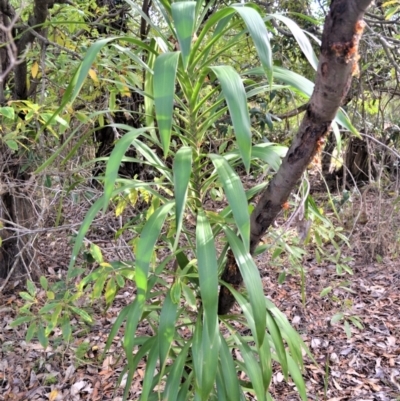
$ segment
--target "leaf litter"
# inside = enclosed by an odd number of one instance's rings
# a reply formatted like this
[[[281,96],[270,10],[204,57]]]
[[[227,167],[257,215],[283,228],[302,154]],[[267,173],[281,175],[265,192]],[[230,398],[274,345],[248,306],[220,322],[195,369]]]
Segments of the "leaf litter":
[[[289,273],[282,284],[278,284],[279,271],[270,266],[264,255],[255,258],[263,280],[265,293],[287,317],[311,350],[318,366],[306,358],[304,376],[309,400],[350,401],[376,400],[381,401],[395,401],[400,399],[400,261],[398,257],[384,258],[380,263],[366,262],[364,254],[348,251],[354,259],[352,267],[354,274],[350,280],[350,291],[342,289],[338,284],[341,280],[333,266],[323,262],[318,264],[314,258],[307,259],[303,267],[306,271],[306,302],[303,306],[301,284],[299,275]],[[126,362],[121,343],[122,331],[115,338],[108,353],[103,358],[102,353],[113,323],[121,310],[135,295],[135,290],[129,283],[120,291],[111,307],[106,312],[101,304],[94,304],[92,312],[96,320],[89,332],[76,321],[72,323],[75,331],[69,344],[64,344],[60,333],[55,330],[54,338],[60,338],[45,349],[36,341],[29,343],[25,342],[26,328],[23,324],[13,329],[10,325],[23,301],[16,295],[23,289],[22,280],[17,279],[8,285],[0,296],[0,401],[41,400],[59,401],[64,400],[121,401],[126,376],[120,377]],[[65,272],[71,251],[71,247],[67,230],[43,235],[39,241],[38,263],[50,282],[55,281]],[[109,261],[129,257],[130,251],[126,239],[110,240],[118,229],[117,219],[106,215],[96,220],[87,238],[101,247]],[[293,382],[286,383],[278,366],[275,365],[270,391],[275,400],[299,400]],[[138,365],[128,399],[136,400],[140,397],[146,363],[142,360]],[[332,325],[332,317],[343,312],[343,303],[348,301],[349,306],[345,314],[358,317],[364,328],[348,323],[347,334],[342,320]],[[71,224],[81,221],[85,209],[84,205],[78,213],[76,207],[64,210]],[[321,290],[329,286],[335,288],[333,297],[320,297]],[[152,335],[151,327],[142,324],[137,328],[140,335]],[[249,394],[247,399],[252,400],[253,396]],[[240,313],[237,306],[234,311]]]

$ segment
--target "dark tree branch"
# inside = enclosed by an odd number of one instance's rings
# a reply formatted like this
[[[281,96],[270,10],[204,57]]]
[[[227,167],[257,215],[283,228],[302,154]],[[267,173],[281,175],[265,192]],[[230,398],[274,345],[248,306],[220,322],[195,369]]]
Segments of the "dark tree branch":
[[[287,119],[296,116],[301,113],[307,110],[308,104],[309,103],[306,103],[286,113],[281,114],[273,116],[279,119]]]
[[[336,114],[351,85],[352,76],[358,72],[358,46],[364,27],[363,17],[365,12],[372,0],[332,0],[329,13],[325,21],[318,69],[315,87],[299,130],[290,147],[277,173],[261,196],[259,201],[251,217],[251,227],[250,252],[253,254],[261,239],[287,201],[292,191],[321,145],[324,137],[327,133]],[[237,287],[241,284],[241,277],[236,263],[232,263],[232,254],[229,250],[227,265],[222,276],[223,280]],[[233,296],[226,288],[222,286],[219,299],[219,315],[228,313],[234,302]]]
[[[33,12],[28,21],[29,28],[24,31],[16,42],[17,47],[18,57],[23,58],[25,52],[28,47],[35,39],[34,31],[40,33],[42,25],[44,24],[47,18],[49,8],[52,8],[56,4],[70,4],[69,0],[35,0],[34,5]],[[26,78],[27,74],[27,64],[25,59],[17,64],[14,70],[15,78],[14,99],[26,99],[28,95]]]

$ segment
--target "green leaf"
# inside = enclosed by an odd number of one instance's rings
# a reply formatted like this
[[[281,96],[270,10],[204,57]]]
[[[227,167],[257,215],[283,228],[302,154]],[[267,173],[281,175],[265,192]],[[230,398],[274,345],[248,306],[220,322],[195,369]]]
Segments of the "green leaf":
[[[335,121],[355,135],[357,138],[362,139],[362,138],[358,131],[352,124],[347,114],[344,110],[343,108],[340,108],[337,113],[335,120]]]
[[[269,35],[264,22],[258,12],[252,8],[241,4],[232,6],[241,17],[245,23],[250,34],[254,42],[257,52],[262,64],[267,77],[270,84],[272,84],[273,71],[272,52],[269,39]]]
[[[26,292],[20,292],[19,294],[21,298],[25,300],[30,302],[34,302],[35,300],[35,298],[28,293]]]
[[[276,19],[277,19],[283,22],[289,29],[298,43],[303,53],[306,57],[310,64],[314,69],[316,71],[318,67],[318,63],[319,61],[315,53],[309,40],[301,28],[297,25],[295,21],[281,14],[274,14],[269,16]]]
[[[176,239],[174,248],[176,249],[181,231],[183,218],[186,204],[189,182],[191,174],[192,156],[192,149],[189,147],[183,147],[178,150],[175,156],[173,164],[173,174],[175,198],[176,212]],[[178,2],[173,4],[179,4]]]
[[[296,385],[297,390],[300,395],[300,396],[303,401],[307,401],[308,399],[305,384],[300,370],[299,369],[298,365],[295,363],[290,355],[286,355],[287,358],[290,375]]]
[[[0,114],[4,116],[9,119],[13,120],[15,117],[15,113],[14,108],[7,106],[3,107],[0,107]]]
[[[16,327],[24,323],[26,323],[32,321],[34,318],[33,314],[32,316],[28,315],[29,316],[23,316],[19,317],[12,321],[11,325],[9,326],[14,327]]]
[[[32,295],[34,297],[36,293],[36,288],[34,284],[31,280],[27,280],[27,289],[30,295]]]
[[[25,340],[28,342],[30,342],[33,338],[37,331],[37,324],[36,322],[32,322],[29,326],[26,333]]]
[[[346,319],[344,322],[344,328],[347,338],[350,339],[351,337],[351,328],[349,323]]]
[[[180,1],[172,4],[171,9],[172,15],[179,44],[182,55],[183,66],[185,70],[188,63],[192,41],[193,34],[195,22],[195,15],[196,1]]]
[[[282,367],[282,372],[287,380],[288,374],[288,364],[284,345],[281,333],[279,328],[269,311],[267,311],[267,327],[271,335],[272,341],[273,341],[278,360]]]
[[[273,170],[277,171],[281,164],[281,158],[285,156],[287,152],[288,148],[285,146],[268,143],[261,143],[253,146],[252,151],[252,159],[257,158],[265,162],[270,165]]]
[[[210,157],[217,171],[220,181],[222,184],[234,217],[237,226],[247,250],[249,250],[250,242],[250,217],[247,199],[241,180],[235,171],[230,166],[226,160],[221,156],[212,154]]]
[[[251,382],[256,395],[256,399],[260,401],[266,400],[266,389],[264,388],[263,381],[262,373],[259,365],[253,353],[250,348],[242,338],[238,335],[234,335],[237,341],[240,352],[244,360],[245,366],[245,370]]]
[[[103,258],[101,250],[99,246],[93,243],[91,243],[90,248],[90,252],[96,262],[100,264],[101,263],[103,262]]]
[[[182,291],[186,301],[190,307],[194,310],[196,310],[197,306],[196,298],[194,293],[192,289],[187,285],[185,283],[181,282]]]
[[[46,292],[48,288],[48,281],[46,277],[42,276],[40,276],[40,283],[42,287]]]
[[[245,90],[242,81],[236,71],[230,66],[209,67],[216,75],[221,84],[223,94],[228,106],[234,128],[236,139],[246,172],[249,172],[251,157],[251,128],[249,115],[247,105],[247,100]]]
[[[62,335],[65,342],[69,342],[71,339],[72,331],[71,324],[70,320],[68,316],[65,316],[63,320],[63,322],[61,326]]]
[[[125,154],[128,148],[132,143],[134,139],[149,129],[147,127],[138,129],[133,128],[127,125],[120,124],[116,124],[113,126],[120,129],[124,129],[127,131],[125,135],[117,141],[117,142],[109,157],[107,164],[105,176],[104,187],[103,207],[103,211],[105,211],[114,189],[115,182],[118,176],[118,172],[120,167],[121,161]]]
[[[10,149],[16,151],[18,151],[19,147],[18,148],[18,143],[16,141],[12,140],[5,140],[5,142]]]
[[[185,345],[175,360],[166,382],[165,389],[163,396],[163,400],[177,400],[178,393],[182,380],[181,381],[184,367],[187,361],[188,351],[191,344],[191,340],[188,340]]]
[[[156,114],[157,121],[164,153],[164,156],[168,156],[171,134],[173,115],[173,108],[176,74],[180,52],[169,52],[159,55],[156,60],[154,68],[153,89]]]
[[[223,383],[228,400],[234,401],[235,400],[240,400],[240,391],[238,378],[231,352],[222,334],[220,334],[221,347],[220,348],[220,362],[218,367]]]
[[[334,324],[338,322],[343,319],[344,315],[342,312],[339,312],[335,314],[331,319],[331,323]]]
[[[332,286],[329,286],[325,288],[320,292],[320,297],[324,297],[325,296],[332,291]]]
[[[71,305],[67,306],[75,313],[81,317],[84,321],[88,323],[92,323],[93,321],[92,317],[85,311],[82,309]]]
[[[107,306],[111,305],[111,304],[115,298],[117,292],[117,288],[116,281],[114,277],[111,277],[108,281],[105,290],[105,298],[106,304]]]
[[[201,353],[203,368],[204,370],[202,375],[201,390],[201,396],[203,401],[210,401],[210,395],[215,385],[219,357],[220,339],[219,335],[218,324],[212,326],[215,331],[211,333],[211,329],[208,325],[208,322],[205,318],[204,323],[202,337]],[[214,320],[218,323],[217,319]]]
[[[209,331],[208,335],[212,341],[216,331],[217,321],[218,295],[218,267],[214,237],[210,224],[202,208],[198,213],[196,231],[196,251],[198,262],[198,267],[200,286],[201,297],[203,305],[205,317]]]
[[[134,345],[135,334],[139,320],[142,315],[145,303],[148,284],[148,275],[150,266],[150,262],[152,257],[155,245],[159,236],[166,217],[173,206],[173,202],[169,202],[156,210],[151,216],[144,227],[137,245],[136,260],[136,270],[135,279],[137,290],[137,295],[133,303],[128,306],[122,317],[122,311],[114,326],[113,331],[117,321],[120,326],[125,316],[127,317],[127,321],[123,345],[128,359],[128,363],[132,364],[132,353]],[[112,332],[115,337],[117,328]],[[107,346],[111,345],[108,340]]]
[[[45,334],[45,330],[42,324],[39,324],[38,328],[38,332],[37,333],[39,342],[42,346],[43,348],[47,348],[48,344],[48,339]]]
[[[158,347],[156,342],[155,346],[151,348],[146,361],[146,365],[145,374],[143,380],[140,400],[148,400],[150,392],[156,383],[153,379],[155,370],[157,365],[159,352]]]
[[[243,244],[232,230],[225,226],[224,231],[227,237],[244,281],[249,297],[254,319],[257,336],[257,340],[261,346],[264,340],[266,327],[266,322],[265,299],[262,282],[257,268],[251,256]]]
[[[163,306],[161,312],[159,324],[158,342],[159,346],[159,354],[160,366],[163,368],[169,353],[172,342],[174,337],[177,314],[178,304],[173,302],[171,296],[171,289],[164,300]]]

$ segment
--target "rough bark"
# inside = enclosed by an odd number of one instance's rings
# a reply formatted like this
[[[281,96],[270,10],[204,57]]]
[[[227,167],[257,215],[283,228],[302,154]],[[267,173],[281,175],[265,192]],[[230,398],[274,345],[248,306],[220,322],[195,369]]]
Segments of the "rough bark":
[[[250,251],[254,252],[261,238],[272,223],[288,199],[291,192],[316,153],[321,148],[324,136],[328,133],[331,124],[350,87],[352,78],[358,71],[358,46],[364,27],[363,17],[372,0],[332,0],[329,13],[325,21],[315,88],[298,132],[291,145],[277,173],[261,196],[251,218],[251,228]],[[223,287],[220,292],[219,305],[219,314],[227,314],[235,302],[233,296]],[[242,284],[237,282],[238,267],[230,264],[231,256],[228,254],[228,266],[229,274],[224,274],[225,281],[229,282],[230,276],[236,280],[232,283],[236,287]]]
[[[0,235],[2,242],[0,249],[0,277],[6,277],[12,271],[21,273],[28,271],[34,254],[33,245],[28,234],[36,222],[36,212],[30,199],[34,182],[26,166],[27,162],[24,157],[23,151],[19,152],[12,152],[0,141],[0,230]],[[32,13],[29,18],[27,26],[16,20],[16,14],[9,0],[0,0],[0,20],[6,28],[1,30],[0,35],[1,42],[6,44],[0,52],[1,62],[1,87],[0,100],[2,104],[9,100],[28,100],[27,79],[27,61],[23,58],[26,49],[36,38],[33,32],[40,32],[42,24],[46,21],[49,9],[56,3],[65,3],[69,0],[35,0]],[[12,84],[12,97],[4,99],[4,88],[7,83]],[[13,74],[13,80],[7,78]],[[35,271],[31,276],[35,277]]]

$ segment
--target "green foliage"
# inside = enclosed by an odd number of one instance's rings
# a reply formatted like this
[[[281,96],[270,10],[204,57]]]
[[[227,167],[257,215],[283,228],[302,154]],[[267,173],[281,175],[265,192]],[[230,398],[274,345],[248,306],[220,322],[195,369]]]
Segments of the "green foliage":
[[[294,382],[302,400],[307,399],[305,385],[301,373],[303,368],[302,353],[308,352],[303,342],[282,313],[265,297],[259,272],[249,251],[251,206],[247,203],[264,188],[264,184],[245,190],[238,173],[258,172],[261,164],[266,172],[278,169],[285,147],[269,143],[252,143],[253,132],[248,107],[249,99],[290,89],[298,98],[308,99],[313,89],[311,81],[282,67],[273,66],[273,53],[267,28],[270,15],[263,19],[255,5],[234,5],[220,9],[207,20],[202,22],[201,2],[185,1],[171,4],[161,0],[156,11],[161,20],[152,26],[151,39],[146,41],[127,36],[103,38],[89,47],[63,94],[59,107],[41,121],[40,132],[62,124],[61,113],[72,114],[71,104],[80,100],[84,102],[96,98],[106,86],[113,85],[105,111],[76,117],[84,123],[95,117],[100,126],[104,126],[104,114],[117,112],[116,95],[138,91],[145,99],[145,127],[137,129],[121,124],[111,125],[123,134],[108,159],[104,180],[104,193],[90,208],[76,237],[69,268],[67,288],[55,291],[41,278],[42,291],[38,292],[31,284],[21,296],[26,302],[14,324],[29,324],[27,340],[37,336],[43,346],[47,346],[49,334],[60,324],[65,342],[71,338],[71,317],[76,316],[90,325],[91,317],[86,310],[75,306],[77,299],[88,292],[95,301],[104,295],[107,307],[112,303],[118,291],[127,281],[135,284],[136,296],[119,314],[109,336],[106,352],[124,324],[122,346],[127,359],[124,399],[128,399],[135,371],[142,358],[147,359],[141,399],[177,399],[182,400],[245,399],[245,393],[252,393],[259,400],[270,400],[269,388],[274,362],[278,363],[286,379]],[[114,200],[117,216],[140,197],[148,200],[136,219],[124,227],[135,234],[132,244],[135,256],[133,261],[106,262],[98,245],[91,244],[84,254],[87,262],[96,264],[96,268],[82,279],[83,269],[75,265],[93,219]],[[224,283],[218,278],[231,250],[243,277],[245,288],[243,293],[228,285],[244,315],[218,316],[218,286]],[[155,179],[147,181],[118,178],[118,169],[128,147],[133,147],[142,163],[155,171]],[[246,79],[224,59],[232,49],[239,49],[251,37],[261,64],[260,68],[246,70]],[[308,214],[319,220],[317,246],[340,235],[316,209],[311,200],[307,199]],[[315,69],[316,57],[306,36],[293,21],[281,16],[280,20],[287,25],[308,61]],[[215,151],[208,135],[216,132],[216,125],[229,114],[230,124]],[[79,129],[79,126],[37,171],[42,171],[60,156]],[[305,254],[300,247],[291,244],[287,249],[295,265]],[[152,326],[153,336],[138,335],[138,325],[142,322]],[[336,121],[356,133],[345,112],[340,112]],[[119,68],[111,60],[116,50],[119,56]],[[10,109],[3,109],[2,117],[12,116]],[[78,279],[79,283],[73,290],[68,288]],[[175,49],[170,36],[180,45]],[[62,64],[61,57],[53,61]],[[144,91],[136,88],[143,84]]]
[[[252,8],[239,6],[229,7],[218,12],[202,26],[197,22],[198,16],[194,1],[161,6],[161,12],[172,26],[176,26],[176,35],[182,51],[165,50],[145,70],[146,98],[153,99],[155,110],[148,109],[156,118],[160,141],[153,133],[152,127],[138,129],[120,125],[114,127],[127,132],[111,152],[106,170],[103,197],[94,203],[77,235],[68,277],[76,277],[81,271],[73,267],[85,235],[95,215],[117,196],[120,211],[130,193],[146,188],[151,194],[152,199],[143,215],[145,223],[134,227],[139,236],[135,243],[135,261],[114,266],[103,262],[100,252],[94,247],[90,252],[101,266],[80,282],[80,289],[92,284],[93,297],[98,297],[108,279],[111,294],[106,301],[110,303],[117,287],[118,277],[135,281],[137,295],[134,300],[122,310],[114,325],[107,344],[107,349],[121,326],[125,322],[123,345],[127,359],[127,382],[123,398],[127,399],[136,367],[141,358],[146,357],[147,363],[141,399],[163,391],[163,396],[189,400],[194,396],[200,399],[244,397],[244,390],[254,392],[259,400],[267,399],[273,359],[281,364],[284,375],[293,379],[302,398],[306,398],[305,387],[301,377],[303,342],[274,306],[266,303],[259,273],[249,253],[250,216],[246,201],[262,189],[245,191],[236,170],[242,161],[246,171],[260,158],[276,168],[280,153],[271,143],[268,147],[252,146],[246,89],[240,76],[232,67],[215,64],[219,56],[236,44],[246,31],[237,30],[239,19],[233,18],[235,11],[242,18],[255,43],[271,88],[273,71],[267,30],[259,14]],[[224,265],[228,248],[232,250],[244,278],[247,293],[242,295],[231,289],[245,314],[245,320],[239,316],[217,317],[218,273]],[[238,150],[219,155],[208,154],[203,151],[207,145],[207,134],[214,124],[229,109]],[[158,172],[157,181],[145,183],[117,178],[118,166],[128,146],[133,146],[144,161]],[[77,97],[96,55],[114,39],[96,42],[90,49],[66,91],[60,109]],[[228,203],[219,213],[204,207],[213,189],[225,193]],[[134,336],[141,320],[146,320],[154,329],[153,337]],[[155,49],[128,37],[119,39],[153,54]],[[172,167],[155,155],[154,149],[161,146],[165,156],[173,159]],[[243,356],[243,362],[231,359],[231,349]],[[237,377],[237,371],[244,371],[248,378],[242,384]],[[224,35],[230,31],[235,32],[234,40],[224,42]],[[234,322],[240,322],[242,329],[237,331]],[[194,37],[195,26],[199,29],[198,38]],[[155,375],[157,362],[162,370]],[[195,222],[195,230],[191,228],[190,220]],[[164,293],[161,306],[159,296]],[[174,268],[166,269],[173,262]]]
[[[24,306],[19,310],[18,317],[12,323],[12,328],[25,323],[28,326],[26,334],[26,341],[30,341],[36,337],[45,349],[49,342],[49,336],[51,336],[54,329],[60,327],[65,344],[70,342],[72,333],[71,321],[73,317],[77,317],[79,321],[89,325],[93,322],[90,315],[85,309],[75,306],[77,300],[80,298],[81,294],[71,289],[66,288],[62,281],[50,286],[45,277],[41,277],[40,280],[41,289],[36,288],[33,282],[27,280],[27,292],[20,292],[20,296],[25,302]]]

